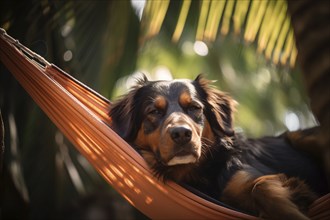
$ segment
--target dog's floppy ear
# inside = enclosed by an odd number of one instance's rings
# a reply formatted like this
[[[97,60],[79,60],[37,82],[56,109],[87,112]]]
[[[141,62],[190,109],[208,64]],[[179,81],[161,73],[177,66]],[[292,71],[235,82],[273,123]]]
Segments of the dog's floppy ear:
[[[218,90],[210,85],[211,81],[204,78],[203,75],[198,75],[194,82],[197,88],[199,94],[203,101],[205,108],[205,116],[210,124],[213,131],[216,135],[221,137],[225,135],[230,136],[234,135],[233,124],[233,113],[235,109],[237,102],[228,95]]]
[[[146,76],[143,74],[142,78],[138,78],[136,84],[127,94],[122,96],[119,100],[115,101],[110,107],[109,115],[112,119],[111,126],[119,135],[127,141],[132,141],[134,140],[138,130],[141,122],[139,122],[141,117],[138,116],[138,112],[140,108],[141,102],[140,104],[137,98],[136,98],[139,94],[140,89],[149,82]]]

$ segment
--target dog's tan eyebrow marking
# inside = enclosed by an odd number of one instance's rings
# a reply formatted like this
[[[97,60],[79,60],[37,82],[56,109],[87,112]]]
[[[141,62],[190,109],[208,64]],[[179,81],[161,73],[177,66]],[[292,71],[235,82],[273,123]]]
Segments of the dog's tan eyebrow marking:
[[[185,107],[189,105],[192,101],[192,98],[189,92],[187,91],[183,91],[180,95],[179,97],[179,101],[180,105]]]
[[[154,103],[155,107],[161,109],[165,109],[167,105],[167,101],[166,101],[165,97],[161,96],[157,96],[155,99]]]

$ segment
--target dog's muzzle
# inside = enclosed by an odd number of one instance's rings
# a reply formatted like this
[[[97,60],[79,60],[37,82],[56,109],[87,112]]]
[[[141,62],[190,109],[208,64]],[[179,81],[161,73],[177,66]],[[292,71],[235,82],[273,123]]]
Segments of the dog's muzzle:
[[[163,140],[168,140],[167,144],[171,147],[169,152],[165,163],[169,166],[193,163],[197,162],[198,158],[200,157],[201,151],[200,131],[198,131],[189,117],[184,114],[180,113],[175,113],[170,115],[165,123],[167,125],[164,129],[164,135],[168,137]]]
[[[168,129],[169,134],[172,140],[175,145],[173,151],[174,156],[167,163],[168,166],[193,163],[197,162],[197,160],[199,156],[198,149],[192,141],[193,132],[191,128],[187,125],[178,125],[180,126],[175,126]]]

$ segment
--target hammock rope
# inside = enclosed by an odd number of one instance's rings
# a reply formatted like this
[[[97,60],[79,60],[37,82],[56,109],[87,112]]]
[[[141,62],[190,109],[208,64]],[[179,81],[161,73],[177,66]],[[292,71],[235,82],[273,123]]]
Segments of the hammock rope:
[[[116,190],[129,202],[147,216],[153,219],[255,219],[258,218],[225,207],[211,202],[200,197],[172,182],[164,183],[153,177],[152,173],[141,156],[113,131],[108,125],[111,121],[107,114],[111,102],[102,96],[30,50],[8,35],[0,28],[0,58],[2,62],[37,104],[68,139],[102,176]],[[330,217],[330,193],[314,202],[309,211],[309,216],[313,219],[324,219]]]

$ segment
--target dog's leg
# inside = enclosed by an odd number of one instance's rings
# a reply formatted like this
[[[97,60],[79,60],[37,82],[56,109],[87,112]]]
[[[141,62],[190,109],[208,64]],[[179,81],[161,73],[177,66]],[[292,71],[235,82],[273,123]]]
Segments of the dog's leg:
[[[308,219],[299,209],[296,204],[291,201],[291,193],[289,188],[282,185],[287,181],[284,175],[267,175],[269,176],[258,177],[253,183],[253,188],[251,194],[257,206],[260,207],[261,214],[270,219]]]
[[[289,187],[285,186],[287,179],[283,174],[262,176],[258,178],[254,178],[251,174],[245,171],[239,171],[230,180],[223,192],[223,198],[224,202],[227,202],[232,205],[247,211],[251,211],[257,213],[262,217],[268,219],[298,219],[305,220],[309,219],[299,209],[296,204],[291,201],[291,191]]]
[[[314,128],[303,129],[305,130],[289,131],[285,132],[285,133],[281,135],[288,140],[290,142],[291,146],[300,151],[306,153],[315,159],[315,162],[321,163],[319,164],[323,166],[322,161],[324,154],[325,147],[322,141],[321,135],[321,131],[320,127],[312,127]]]
[[[294,148],[305,153],[314,158],[316,163],[317,163],[324,168],[325,174],[327,178],[328,187],[330,190],[330,155],[329,140],[328,136],[324,135],[324,131],[319,127],[314,127],[312,128],[295,131],[290,132],[290,131],[284,133],[282,136],[286,138]]]

